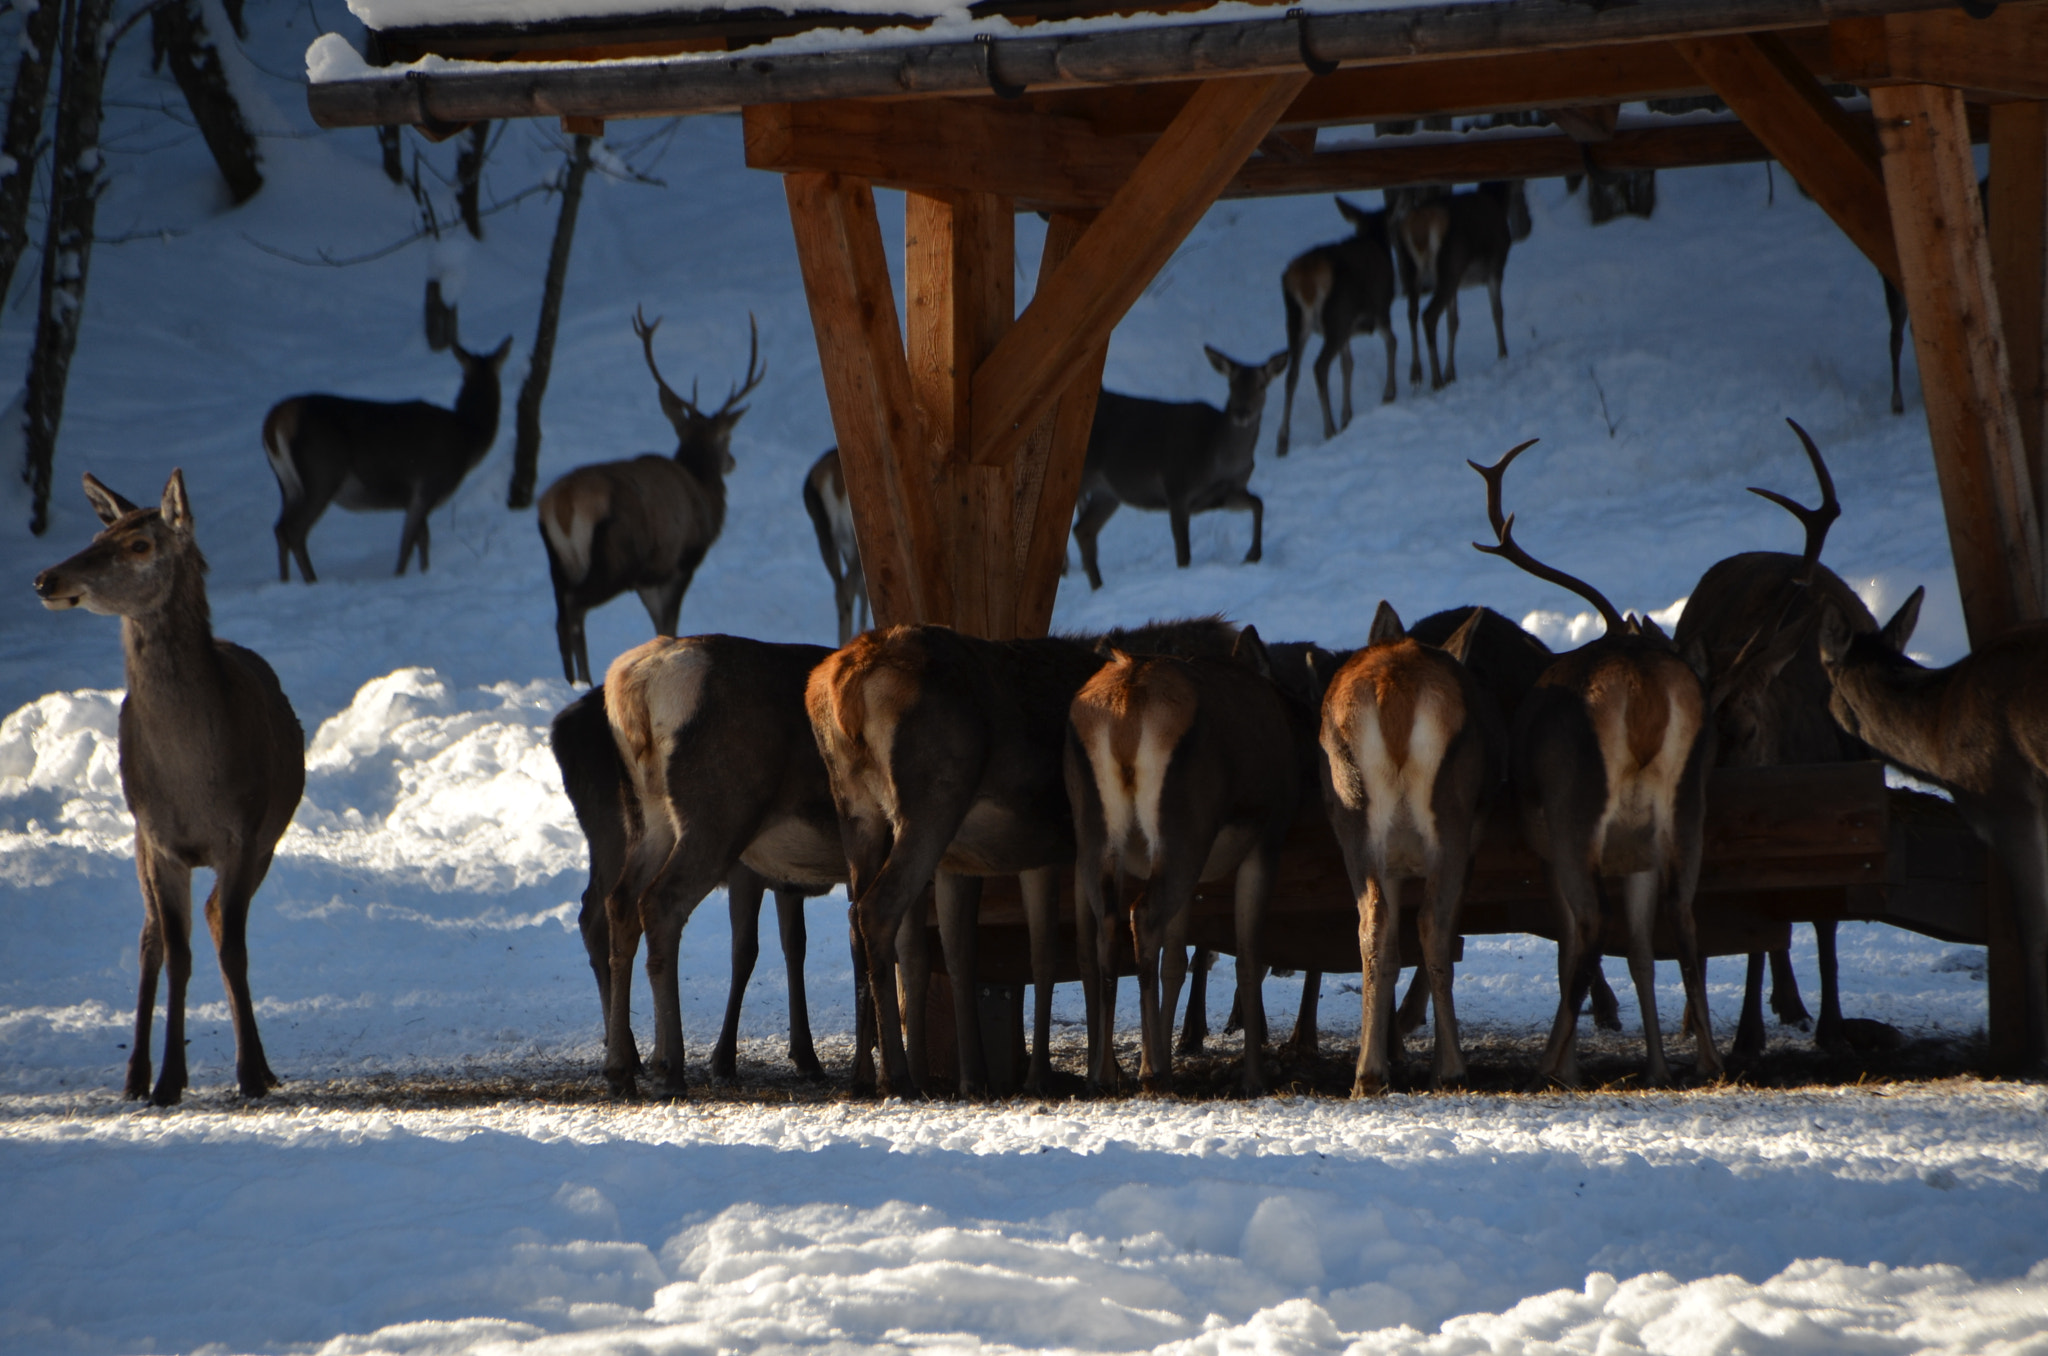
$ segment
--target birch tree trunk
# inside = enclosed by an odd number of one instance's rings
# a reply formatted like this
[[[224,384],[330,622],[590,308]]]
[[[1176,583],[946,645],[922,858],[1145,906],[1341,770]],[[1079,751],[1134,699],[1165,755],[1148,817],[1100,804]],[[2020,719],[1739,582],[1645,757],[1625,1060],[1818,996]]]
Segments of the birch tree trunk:
[[[151,14],[154,49],[158,60],[166,60],[236,205],[246,202],[263,186],[257,148],[228,82],[219,53],[207,28],[198,0],[170,0]]]
[[[27,213],[41,149],[41,137],[53,60],[62,20],[62,0],[43,0],[25,18],[16,78],[9,104],[0,172],[0,303],[4,303],[14,272],[28,242]]]
[[[26,383],[24,425],[27,471],[33,494],[31,531],[39,536],[47,529],[51,471],[69,371],[82,318],[98,197],[104,187],[100,133],[106,55],[103,42],[114,0],[66,0],[60,51],[61,78],[53,152],[51,198],[43,257],[38,320]]]
[[[540,410],[551,372],[552,354],[557,332],[561,299],[584,183],[591,164],[589,135],[577,135],[565,174],[558,220],[549,258],[541,310],[530,364],[517,400],[515,450],[507,507],[522,510],[533,502],[541,437]]]

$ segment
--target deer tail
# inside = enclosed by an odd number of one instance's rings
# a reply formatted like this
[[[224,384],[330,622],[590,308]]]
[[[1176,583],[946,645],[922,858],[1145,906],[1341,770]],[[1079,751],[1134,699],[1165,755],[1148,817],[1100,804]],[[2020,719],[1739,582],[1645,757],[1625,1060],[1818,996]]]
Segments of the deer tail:
[[[592,545],[597,526],[609,513],[609,494],[604,483],[583,479],[561,481],[544,495],[540,513],[541,528],[548,547],[567,579],[573,584],[580,584],[589,574],[592,564]]]
[[[286,501],[295,503],[304,498],[304,486],[294,459],[292,445],[298,431],[300,408],[297,401],[289,401],[276,406],[265,420],[263,438],[266,456]]]

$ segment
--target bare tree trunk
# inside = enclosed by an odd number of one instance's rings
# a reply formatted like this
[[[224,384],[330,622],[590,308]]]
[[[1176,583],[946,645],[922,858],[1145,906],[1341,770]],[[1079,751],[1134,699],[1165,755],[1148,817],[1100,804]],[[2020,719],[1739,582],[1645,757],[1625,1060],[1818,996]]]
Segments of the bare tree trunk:
[[[262,187],[257,148],[230,87],[217,49],[207,30],[198,0],[169,0],[151,15],[154,50],[159,61],[168,58],[171,71],[229,188],[234,204],[245,202]]]
[[[1656,205],[1655,170],[1634,171],[1594,171],[1588,182],[1588,204],[1591,221],[1599,225],[1623,214],[1647,218],[1652,216]]]
[[[459,149],[456,172],[456,197],[462,220],[474,239],[482,240],[483,234],[479,202],[481,177],[491,125],[488,121],[479,121],[470,128],[468,138]]]
[[[62,0],[43,0],[24,20],[16,79],[9,105],[0,173],[0,304],[4,304],[14,271],[28,244],[27,213],[37,165],[40,159],[42,128],[55,49],[61,25]]]
[[[532,357],[516,403],[516,439],[508,502],[509,508],[523,509],[533,502],[541,437],[540,410],[550,375],[562,295],[584,183],[590,166],[590,136],[577,135],[566,171],[557,228],[552,243]]]
[[[394,184],[405,185],[406,179],[402,157],[401,128],[395,125],[380,125],[375,130],[381,153],[383,170]]]
[[[100,174],[103,159],[99,146],[105,68],[104,37],[114,0],[66,0],[61,51],[61,77],[52,165],[51,199],[42,265],[40,308],[25,390],[24,441],[33,502],[30,530],[39,536],[46,528],[52,464],[71,362],[82,318],[97,202],[104,185]]]

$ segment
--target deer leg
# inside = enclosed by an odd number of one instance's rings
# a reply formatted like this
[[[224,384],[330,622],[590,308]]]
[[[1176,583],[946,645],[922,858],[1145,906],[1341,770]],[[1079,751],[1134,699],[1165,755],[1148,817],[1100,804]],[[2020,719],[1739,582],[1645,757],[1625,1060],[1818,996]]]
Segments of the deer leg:
[[[977,966],[977,926],[982,880],[941,870],[934,881],[940,934],[954,1001],[959,1096],[984,1099],[988,1092],[987,1065],[981,1039],[976,988]]]
[[[1762,1053],[1767,1041],[1763,1012],[1762,996],[1766,954],[1761,952],[1748,953],[1743,1004],[1731,1053],[1746,1059]]]
[[[1460,851],[1447,850],[1440,853],[1436,872],[1428,878],[1423,905],[1418,917],[1419,939],[1435,1009],[1436,1024],[1432,1073],[1436,1088],[1462,1083],[1468,1070],[1462,1055],[1454,1004],[1451,950],[1458,933],[1458,917],[1470,866],[1469,858]],[[1470,842],[1470,831],[1455,831],[1445,836],[1452,842]]]
[[[1457,378],[1455,367],[1455,352],[1458,332],[1460,327],[1460,316],[1456,287],[1448,292],[1446,348],[1444,378],[1446,384],[1454,383]]]
[[[1393,403],[1397,393],[1397,338],[1389,317],[1383,317],[1378,328],[1383,339],[1386,352],[1386,378],[1382,398],[1383,403]]]
[[[1379,877],[1369,875],[1357,900],[1362,967],[1361,986],[1361,1037],[1351,1096],[1355,1098],[1383,1094],[1392,1087],[1394,1053],[1398,1045],[1389,1032],[1393,1010],[1391,993],[1398,980],[1398,897]]]
[[[1176,1054],[1182,1056],[1196,1055],[1203,1052],[1207,1034],[1206,1006],[1208,970],[1214,963],[1214,953],[1207,948],[1197,947],[1189,971],[1188,997],[1180,1036],[1176,1048]]]
[[[1540,1089],[1547,1082],[1574,1089],[1580,1082],[1575,1049],[1577,1016],[1586,977],[1582,969],[1588,965],[1597,967],[1600,906],[1590,863],[1585,860],[1583,844],[1577,851],[1553,829],[1551,876],[1559,924],[1558,969],[1560,1001],[1535,1085]]]
[[[1115,1053],[1113,1039],[1116,984],[1115,947],[1120,929],[1116,920],[1110,917],[1101,871],[1077,866],[1075,910],[1077,956],[1082,976],[1088,1034],[1088,1080],[1092,1088],[1102,1091],[1121,1090],[1124,1076]],[[1100,861],[1100,829],[1095,830],[1095,856],[1087,855],[1088,832],[1077,833],[1081,854],[1077,861]]]
[[[1811,1019],[1803,1003],[1799,985],[1788,949],[1777,949],[1769,953],[1771,980],[1770,1006],[1781,1024],[1805,1029]],[[1825,992],[1830,982],[1827,966],[1822,963],[1823,1013],[1825,1017]],[[1817,935],[1823,925],[1815,923]],[[1832,936],[1827,949],[1832,952]]]
[[[856,1034],[854,1065],[850,1087],[856,1094],[871,1095],[878,1089],[875,1056],[878,1040],[872,978],[868,969],[866,948],[859,930],[857,906],[849,904],[847,909],[848,935],[855,986]]]
[[[1302,993],[1290,1042],[1294,1054],[1301,1059],[1313,1061],[1318,1055],[1318,1013],[1322,972],[1314,970],[1303,972]]]
[[[165,1017],[165,1052],[150,1099],[157,1106],[177,1105],[188,1083],[185,1037],[185,1002],[191,967],[191,933],[190,866],[151,850],[144,872],[144,889],[150,912],[157,917],[168,983]]]
[[[855,601],[855,591],[856,581],[850,576],[842,574],[834,578],[835,607],[837,619],[838,644],[843,647],[850,641],[854,633]]]
[[[1588,958],[1587,988],[1590,1011],[1596,1027],[1611,1031],[1621,1030],[1618,998],[1606,979],[1599,954],[1595,953]]]
[[[1057,962],[1057,917],[1058,895],[1057,868],[1048,866],[1019,874],[1019,881],[1029,937],[1034,999],[1032,1056],[1024,1090],[1038,1096],[1049,1091],[1051,1080],[1049,1040]]]
[[[1354,360],[1348,336],[1339,350],[1339,363],[1341,371],[1342,385],[1341,418],[1338,430],[1347,429],[1353,418],[1352,389],[1354,371]]]
[[[1102,579],[1097,560],[1097,538],[1101,529],[1120,506],[1120,501],[1106,491],[1090,492],[1082,504],[1073,533],[1091,589],[1101,589]]]
[[[1264,1048],[1269,1036],[1262,995],[1264,914],[1272,883],[1277,874],[1280,842],[1277,838],[1254,849],[1238,867],[1234,903],[1234,920],[1237,945],[1237,984],[1244,1025],[1244,1059],[1240,1083],[1247,1096],[1264,1095],[1270,1086],[1264,1067]],[[1184,902],[1179,910],[1184,918],[1188,905]],[[1194,881],[1190,880],[1187,894],[1191,898]]]
[[[1504,334],[1504,315],[1501,297],[1501,278],[1496,275],[1489,278],[1486,284],[1492,317],[1497,339],[1498,358],[1504,360],[1509,356]]]
[[[416,543],[420,549],[422,574],[427,569],[426,524],[430,505],[423,484],[416,487],[406,508],[402,529],[396,575],[402,577],[406,571]]]
[[[641,926],[648,940],[645,967],[651,989],[656,1029],[656,1066],[665,1093],[676,1098],[686,1093],[686,1053],[681,1022],[678,964],[681,936],[690,916],[708,893],[725,881],[737,856],[726,835],[700,820],[679,838],[640,899]]]
[[[711,1068],[714,1079],[731,1083],[736,1077],[736,1046],[744,992],[757,962],[759,949],[758,929],[766,881],[744,865],[736,865],[727,879],[731,955],[728,999],[721,1031],[712,1055]]]
[[[605,987],[607,1010],[605,1025],[606,1052],[601,1068],[613,1097],[637,1098],[637,1077],[643,1069],[631,1027],[630,1012],[633,969],[642,930],[638,902],[645,883],[652,876],[654,864],[667,854],[666,822],[660,818],[644,827],[641,836],[629,851],[626,863],[604,903],[608,939],[610,980]]]
[[[1646,1049],[1645,1085],[1652,1087],[1669,1087],[1671,1077],[1664,1056],[1662,1034],[1657,1012],[1653,944],[1653,934],[1657,905],[1657,873],[1652,871],[1630,873],[1623,883],[1629,947],[1628,963],[1638,1000]]]
[[[2025,1019],[2023,1067],[2037,1070],[2048,1063],[2048,825],[2035,805],[2024,803],[2004,809],[1992,822],[1991,843],[2007,875],[2007,893],[2019,945],[2018,967],[2024,982]]]
[[[1325,333],[1324,340],[1314,364],[1314,372],[1323,421],[1323,437],[1325,441],[1335,437],[1339,427],[1333,419],[1329,390],[1329,368],[1342,350],[1348,354],[1348,341],[1340,341],[1335,337],[1336,331],[1332,330]]]
[[[588,685],[591,681],[585,634],[585,610],[558,591],[557,598],[557,625],[558,647],[562,660],[566,681],[573,685],[579,682]]]
[[[804,969],[807,952],[807,932],[805,914],[806,895],[796,890],[776,890],[775,895],[779,937],[784,956],[790,1020],[789,1039],[789,1056],[793,1065],[802,1073],[814,1079],[823,1077],[823,1067],[815,1051],[808,1014]]]
[[[252,852],[216,870],[215,884],[204,909],[223,977],[235,1039],[238,1084],[243,1097],[262,1097],[281,1082],[268,1065],[259,1034],[248,979],[247,920],[249,906],[270,865],[269,851]]]
[[[921,904],[928,882],[932,882],[945,849],[957,832],[971,799],[968,788],[929,783],[914,787],[920,804],[900,806],[901,824],[882,864],[858,895],[860,934],[866,946],[876,1012],[877,1036],[881,1053],[880,1090],[884,1095],[920,1096],[926,1081],[925,1070],[913,1070],[905,1050],[903,1017],[895,983],[899,933],[907,916]]]
[[[1190,509],[1185,502],[1169,503],[1168,511],[1175,548],[1176,564],[1178,568],[1188,568],[1191,562],[1191,549],[1189,535]]]
[[[1248,510],[1253,516],[1253,537],[1251,546],[1242,563],[1258,563],[1262,558],[1262,537],[1263,503],[1261,498],[1241,486],[1230,491],[1217,503],[1215,507],[1234,510]]]
[[[281,582],[289,582],[287,554],[297,560],[302,578],[308,585],[318,581],[311,563],[307,541],[311,530],[325,511],[333,492],[330,488],[325,495],[315,495],[309,486],[307,496],[298,500],[285,502],[274,528],[278,544]]]
[[[1276,441],[1276,456],[1283,458],[1288,455],[1291,436],[1291,416],[1308,330],[1300,307],[1292,295],[1283,289],[1283,297],[1286,307],[1289,361],[1286,369],[1281,419]]]
[[[1815,1032],[1816,1044],[1834,1048],[1846,1046],[1845,1026],[1840,1006],[1837,942],[1837,924],[1830,920],[1814,924],[1821,988],[1820,1013]]]
[[[929,911],[922,895],[906,914],[897,931],[897,971],[892,987],[897,996],[902,1017],[905,1051],[914,1084],[921,1096],[933,1093],[931,1084],[928,1022],[931,969],[929,946]]]
[[[1427,1023],[1430,996],[1426,965],[1418,964],[1414,969],[1409,986],[1401,1001],[1395,1016],[1394,1035],[1402,1040]]]
[[[1160,957],[1160,1003],[1155,1022],[1156,1045],[1170,1080],[1173,1051],[1173,1015],[1177,1009],[1188,966],[1187,934],[1192,903],[1192,881],[1190,892],[1179,907],[1167,912],[1163,918]]]
[[[151,1092],[153,1021],[157,988],[165,957],[164,926],[159,894],[153,882],[150,855],[138,833],[137,869],[144,902],[145,920],[138,941],[139,976],[137,1010],[123,1096],[133,1101],[149,1097]]]
[[[1411,338],[1411,364],[1409,378],[1412,387],[1419,387],[1422,380],[1422,369],[1421,362],[1422,348],[1418,330],[1418,316],[1420,301],[1417,288],[1411,286],[1407,293],[1407,312]],[[1430,341],[1431,350],[1434,355],[1434,331],[1432,322]]]
[[[1437,340],[1437,326],[1449,297],[1455,294],[1440,285],[1433,294],[1422,318],[1430,359],[1430,382],[1432,390],[1439,390],[1446,382],[1439,365],[1439,354]]]

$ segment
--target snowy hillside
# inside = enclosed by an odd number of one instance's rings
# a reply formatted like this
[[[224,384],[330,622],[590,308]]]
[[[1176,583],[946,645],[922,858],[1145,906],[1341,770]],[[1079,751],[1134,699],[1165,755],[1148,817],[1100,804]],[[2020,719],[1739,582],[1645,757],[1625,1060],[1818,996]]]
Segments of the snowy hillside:
[[[596,1099],[597,1007],[574,924],[584,851],[545,745],[547,719],[564,703],[545,563],[531,514],[506,512],[511,397],[525,371],[554,211],[538,194],[488,217],[482,243],[446,248],[470,345],[515,337],[498,448],[434,522],[434,570],[393,580],[399,518],[331,511],[310,536],[320,584],[276,582],[276,489],[257,437],[270,404],[302,391],[450,401],[459,376],[421,337],[427,242],[348,266],[413,232],[414,199],[382,176],[371,132],[316,133],[304,112],[299,59],[320,25],[360,36],[338,0],[249,7],[252,37],[231,71],[264,133],[265,191],[231,211],[196,135],[161,111],[178,96],[131,39],[110,85],[107,198],[70,393],[48,535],[28,536],[25,491],[0,480],[0,1048],[0,1349],[10,1351],[671,1352],[809,1347],[1248,1351],[2039,1349],[2048,1331],[2048,1101],[2041,1088],[1974,1082],[1660,1096],[1284,1098],[1253,1105],[1070,1102],[941,1108],[780,1103],[784,988],[771,937],[750,996],[741,1069],[753,1092],[629,1110]],[[1103,591],[1068,580],[1055,619],[1066,630],[1219,609],[1276,637],[1358,644],[1381,596],[1408,616],[1484,600],[1566,644],[1577,601],[1469,548],[1485,532],[1481,485],[1464,464],[1540,435],[1507,488],[1522,542],[1634,609],[1669,609],[1721,555],[1797,543],[1796,525],[1743,486],[1813,493],[1787,415],[1828,452],[1845,504],[1827,558],[1883,614],[1923,581],[1932,596],[1915,646],[1944,661],[1964,644],[1916,385],[1902,419],[1887,414],[1883,302],[1876,278],[1816,208],[1756,167],[1661,175],[1659,215],[1595,228],[1555,181],[1531,186],[1535,228],[1507,269],[1508,360],[1495,360],[1483,302],[1467,308],[1458,385],[1377,406],[1365,376],[1356,423],[1325,444],[1305,381],[1292,457],[1260,462],[1266,559],[1241,566],[1250,523],[1223,513],[1196,519],[1193,568],[1175,571],[1164,517],[1124,511],[1102,535]],[[120,1103],[141,917],[113,743],[122,663],[111,619],[42,611],[27,581],[91,537],[80,471],[151,503],[174,466],[187,473],[219,631],[275,665],[309,735],[307,795],[251,917],[252,979],[278,1094],[252,1107],[232,1095],[232,1044],[209,947],[198,943],[188,1103],[165,1113]],[[583,207],[546,411],[542,474],[671,444],[628,320],[644,304],[665,374],[715,396],[740,377],[754,315],[769,373],[735,439],[728,523],[683,606],[683,630],[827,641],[832,596],[798,500],[802,471],[833,439],[779,182],[743,169],[736,119],[614,125],[609,155],[667,186],[594,175]],[[1162,398],[1222,398],[1201,344],[1255,359],[1283,344],[1276,278],[1291,255],[1346,229],[1325,197],[1216,208],[1115,334],[1109,384]],[[1925,1042],[1966,1041],[1984,1022],[1982,953],[1870,926],[1843,931],[1847,1002]],[[1460,972],[1460,1015],[1479,1041],[1524,1038],[1555,1003],[1548,943],[1474,938]],[[851,1019],[842,898],[813,905],[807,984],[825,1059],[843,1077]],[[685,1024],[697,1083],[724,1001],[728,923],[715,895],[685,933]],[[510,124],[488,163],[486,207],[551,176],[564,150],[552,126]],[[591,617],[595,665],[650,633],[626,598]],[[35,306],[19,281],[0,322],[0,371],[22,370]],[[1355,997],[1331,981],[1322,1007],[1326,1054],[1356,1034]],[[1739,966],[1713,970],[1720,1039],[1733,1030]],[[1019,219],[1020,294],[1029,294],[1041,227]],[[1299,981],[1273,980],[1267,1002],[1285,1019]],[[901,198],[881,194],[886,234],[900,241]],[[1077,997],[1060,998],[1069,1054]]]

